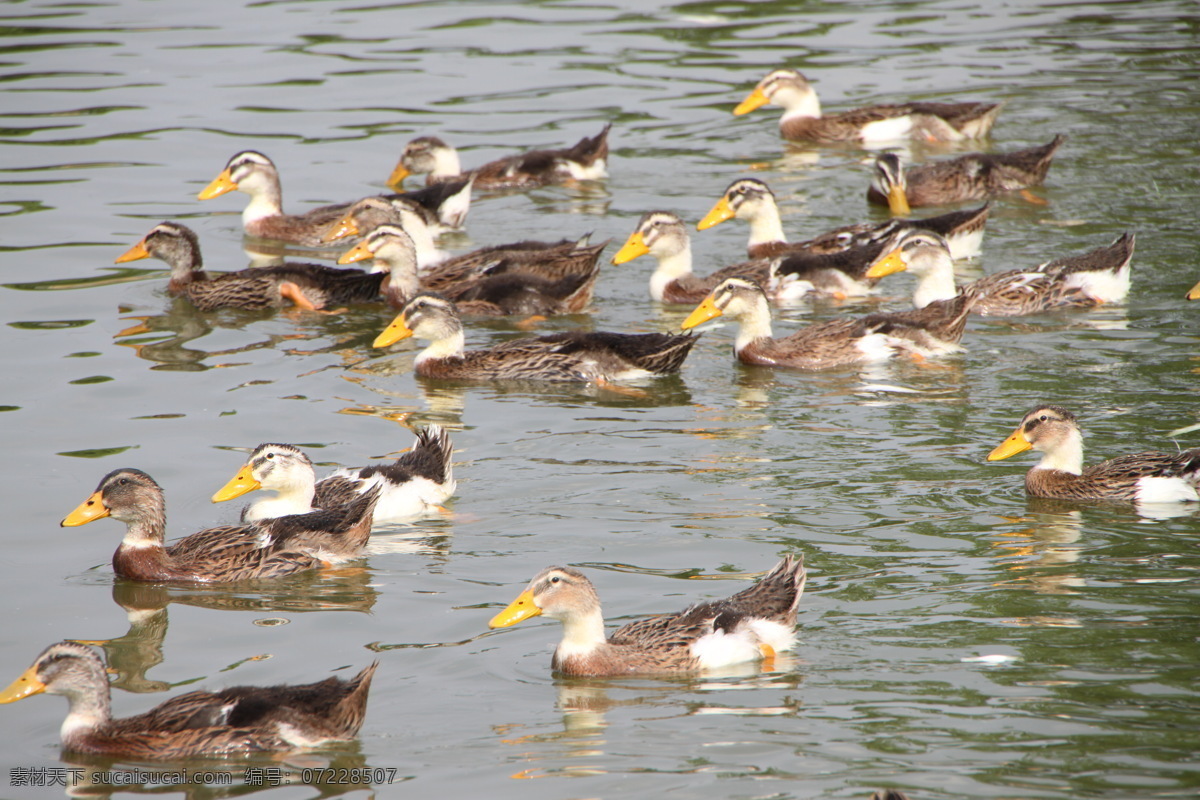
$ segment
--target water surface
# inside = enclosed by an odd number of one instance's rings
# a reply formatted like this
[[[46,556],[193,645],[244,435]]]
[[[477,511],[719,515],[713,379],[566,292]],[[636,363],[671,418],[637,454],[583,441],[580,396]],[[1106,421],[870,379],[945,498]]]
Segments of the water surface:
[[[1125,507],[1044,505],[1025,500],[1020,480],[1032,456],[989,465],[983,459],[1034,403],[1054,400],[1081,415],[1090,458],[1197,444],[1196,434],[1166,435],[1196,421],[1197,313],[1181,296],[1200,276],[1195,266],[1196,30],[1189,2],[967,5],[953,2],[685,3],[650,11],[641,3],[331,2],[18,4],[7,7],[0,169],[7,236],[0,260],[9,517],[3,671],[15,677],[45,645],[62,638],[107,639],[117,714],[133,714],[189,687],[309,681],[381,661],[360,743],[282,760],[298,782],[305,766],[395,768],[394,783],[261,789],[275,795],[559,797],[863,797],[885,785],[925,798],[1194,797],[1197,787],[1196,512],[1151,519]],[[933,364],[803,375],[734,366],[731,327],[707,330],[679,378],[649,384],[642,398],[589,389],[442,386],[413,378],[411,345],[380,355],[369,343],[391,315],[365,306],[341,315],[200,313],[166,296],[158,262],[111,263],[161,219],[181,220],[198,230],[210,269],[241,269],[240,194],[201,203],[194,196],[240,148],[261,149],[279,164],[288,209],[377,193],[407,139],[433,133],[458,145],[468,166],[527,147],[564,145],[614,123],[609,181],[478,199],[458,247],[586,234],[622,242],[642,212],[660,207],[697,221],[735,177],[753,173],[778,193],[793,240],[854,219],[884,218],[864,202],[870,155],[853,148],[797,149],[778,140],[774,110],[733,118],[728,112],[767,70],[786,63],[811,75],[828,110],[905,98],[1005,101],[987,150],[1008,150],[1069,136],[1036,205],[1014,197],[997,201],[980,257],[963,276],[1040,263],[1136,232],[1135,283],[1127,305],[1093,312],[970,322],[964,354]],[[107,565],[121,530],[112,520],[64,530],[57,524],[111,468],[137,465],[163,483],[176,536],[237,516],[208,500],[259,441],[299,442],[321,465],[363,464],[410,445],[408,427],[436,422],[453,430],[459,486],[453,517],[390,530],[358,566],[257,591],[127,586]],[[536,621],[491,634],[485,624],[544,565],[577,564],[594,577],[610,620],[623,620],[734,592],[786,552],[803,552],[810,570],[798,652],[767,670],[683,680],[560,681],[548,669],[557,624]],[[687,312],[648,300],[648,262],[604,268],[592,314],[548,322],[542,329],[667,330]],[[56,741],[65,703],[39,697],[2,709],[4,769],[66,767]],[[693,236],[698,272],[742,258],[747,231],[732,222]],[[902,309],[910,283],[900,276],[881,298],[849,307],[805,306],[777,313],[777,330],[878,306]],[[512,336],[509,322],[471,325],[470,344]],[[3,796],[45,797],[63,789],[8,786]],[[964,148],[914,149],[918,160]]]

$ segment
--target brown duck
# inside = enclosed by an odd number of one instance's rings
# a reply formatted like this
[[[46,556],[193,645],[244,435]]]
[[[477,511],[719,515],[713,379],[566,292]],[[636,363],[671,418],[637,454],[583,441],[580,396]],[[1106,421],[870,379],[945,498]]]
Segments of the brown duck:
[[[187,297],[198,310],[207,311],[230,307],[258,310],[294,305],[309,310],[320,310],[340,304],[378,301],[388,282],[388,273],[367,273],[357,269],[338,269],[316,264],[289,262],[274,266],[251,268],[234,272],[211,274],[204,270],[198,237],[190,228],[179,223],[163,222],[156,226],[136,244],[115,260],[120,263],[152,257],[163,261],[171,267],[167,290],[171,295]]]
[[[39,693],[64,695],[70,705],[60,733],[63,747],[70,752],[149,760],[178,759],[306,749],[328,742],[353,740],[363,724],[370,685],[379,662],[371,664],[348,681],[333,677],[306,685],[250,686],[232,687],[213,692],[192,691],[173,698],[144,713],[120,719],[112,718],[110,689],[104,662],[90,647],[67,640],[47,647],[27,670],[0,694],[0,703],[11,703]]]
[[[492,628],[508,627],[528,618],[543,615],[561,621],[564,633],[552,659],[552,668],[564,675],[594,677],[695,672],[754,661],[794,648],[797,608],[807,579],[802,559],[788,555],[753,585],[726,599],[700,602],[680,612],[658,615],[624,625],[606,637],[599,598],[589,578],[576,569],[560,566],[545,568],[511,604],[489,621]]]
[[[94,492],[62,521],[61,526],[78,526],[109,516],[126,523],[127,531],[113,558],[113,569],[120,578],[145,581],[227,582],[284,576],[357,557],[369,539],[373,510],[380,491],[376,486],[344,506],[253,523],[210,528],[164,545],[166,519],[163,491],[151,477],[138,469],[122,468],[106,474]]]
[[[732,112],[740,116],[768,104],[785,108],[779,123],[781,135],[788,140],[825,142],[848,141],[870,144],[912,138],[933,142],[949,142],[982,137],[988,134],[1000,109],[1000,104],[919,102],[865,107],[833,115],[822,115],[821,106],[815,90],[805,76],[796,70],[778,69],[769,73]]]
[[[374,347],[383,347],[411,336],[430,341],[430,345],[416,357],[414,368],[417,374],[425,377],[458,380],[498,380],[605,383],[674,373],[678,371],[695,342],[695,336],[660,333],[633,334],[576,331],[510,340],[483,350],[465,351],[461,318],[453,303],[440,295],[422,292],[411,300],[391,324],[375,340]]]
[[[959,345],[974,295],[966,292],[952,300],[931,304],[922,310],[893,313],[877,313],[858,318],[848,318],[810,325],[784,338],[772,338],[770,309],[766,297],[756,284],[732,277],[719,285],[681,324],[686,331],[723,314],[740,323],[734,347],[737,358],[746,364],[812,370],[883,361],[902,354],[919,359],[963,350]]]
[[[595,180],[605,178],[610,124],[594,137],[585,137],[570,148],[535,150],[490,162],[467,173],[480,189],[528,188],[571,180]],[[408,142],[387,184],[398,189],[406,177],[415,174],[426,174],[427,185],[457,178],[462,175],[460,161],[456,150],[438,137],[424,136]]]
[[[1058,258],[1028,269],[1007,270],[982,277],[969,285],[978,297],[971,311],[979,315],[1013,316],[1065,309],[1084,308],[1124,301],[1130,286],[1130,266],[1134,250],[1134,234],[1126,233],[1109,245],[1081,254]],[[878,278],[907,269],[918,278],[913,297],[914,306],[921,309],[932,302],[952,299],[957,293],[951,256],[945,240],[931,232],[913,231],[903,236],[892,250],[870,269],[868,276]]]
[[[911,208],[981,200],[1004,193],[1042,184],[1058,149],[1065,139],[1064,135],[1058,135],[1046,145],[1000,154],[972,153],[953,159],[903,170],[899,156],[894,153],[884,153],[877,157],[872,182],[867,192],[868,201],[875,204],[887,205],[893,214],[908,214]]]
[[[1014,432],[988,455],[988,461],[1004,459],[1030,449],[1044,453],[1041,462],[1028,472],[1025,479],[1026,493],[1032,496],[1065,499],[1098,499],[1139,503],[1200,502],[1200,448],[1173,453],[1147,452],[1121,456],[1084,468],[1082,436],[1075,415],[1061,406],[1045,405],[1035,408],[1026,414]]]

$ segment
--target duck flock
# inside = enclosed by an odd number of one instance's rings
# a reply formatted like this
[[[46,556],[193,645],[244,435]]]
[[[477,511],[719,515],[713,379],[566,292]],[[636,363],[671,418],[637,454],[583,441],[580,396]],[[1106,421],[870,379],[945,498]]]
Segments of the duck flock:
[[[253,149],[237,152],[198,198],[206,201],[236,190],[250,196],[241,217],[248,242],[268,242],[328,252],[341,266],[286,261],[221,274],[205,271],[197,234],[179,222],[163,221],[116,260],[161,259],[170,267],[167,293],[189,300],[197,310],[289,308],[329,314],[349,304],[385,304],[396,313],[373,342],[380,349],[411,337],[426,343],[413,362],[416,375],[434,381],[592,384],[610,392],[653,393],[655,377],[680,372],[698,337],[693,329],[719,316],[736,321],[733,349],[739,362],[776,369],[825,370],[905,358],[921,362],[958,352],[969,315],[1013,316],[1122,303],[1129,290],[1135,241],[1132,231],[1092,249],[957,285],[954,262],[979,254],[993,197],[1024,192],[1043,183],[1064,136],[1025,150],[967,155],[909,167],[890,149],[876,156],[866,198],[891,210],[889,221],[849,224],[804,241],[787,241],[775,193],[760,179],[735,180],[696,226],[701,231],[734,219],[748,225],[747,260],[702,276],[693,272],[689,224],[669,209],[647,211],[609,261],[619,265],[646,255],[655,262],[648,293],[659,304],[692,309],[677,332],[570,331],[517,337],[486,349],[465,349],[472,320],[507,316],[527,330],[546,317],[590,309],[606,244],[583,240],[503,242],[455,255],[439,250],[439,236],[466,226],[473,199],[551,184],[579,185],[607,178],[610,125],[566,148],[529,151],[464,170],[453,147],[434,136],[409,141],[388,182],[395,192],[293,214],[283,212],[279,171],[266,155]],[[340,469],[318,480],[309,456],[291,443],[262,443],[212,499],[226,502],[260,489],[272,493],[246,507],[240,521],[167,542],[164,492],[149,474],[133,467],[113,470],[61,524],[75,527],[109,516],[124,523],[127,531],[111,562],[115,575],[131,581],[220,584],[277,580],[361,558],[374,527],[443,513],[456,491],[450,435],[434,424],[416,431],[413,447],[389,465]],[[293,750],[357,736],[377,663],[348,680],[332,678],[301,686],[243,687],[184,693],[137,717],[113,718],[104,663],[91,647],[68,641],[50,645],[0,697],[5,703],[43,692],[66,695],[70,705],[61,740],[68,751],[161,759]],[[683,611],[641,619],[607,633],[596,589],[580,569],[550,566],[489,623],[494,629],[542,615],[562,622],[563,634],[550,666],[568,677],[695,673],[744,662],[767,661],[796,645],[795,620],[807,577],[801,554],[787,554],[750,586],[725,599],[700,600]],[[1031,409],[988,457],[1003,460],[1032,448],[1044,454],[1024,480],[1030,496],[1148,504],[1200,501],[1200,450],[1126,455],[1084,467],[1080,425],[1072,411],[1053,403]],[[824,115],[812,84],[796,70],[778,69],[764,77],[733,113],[779,105],[781,137],[810,144],[847,143],[874,150],[908,141],[959,142],[988,138],[1000,104],[909,102]],[[775,337],[771,308],[816,299],[870,295],[884,277],[903,270],[916,277],[911,310],[845,315]],[[914,217],[912,209],[941,206],[956,208]],[[424,187],[404,191],[406,180],[423,174]]]

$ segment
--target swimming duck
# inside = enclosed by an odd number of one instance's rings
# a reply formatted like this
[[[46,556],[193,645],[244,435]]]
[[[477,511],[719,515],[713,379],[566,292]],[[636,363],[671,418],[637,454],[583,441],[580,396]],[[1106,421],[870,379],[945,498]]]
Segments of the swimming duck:
[[[258,489],[276,492],[276,496],[253,503],[243,510],[242,521],[258,521],[343,506],[371,487],[378,485],[381,491],[373,513],[374,524],[411,520],[441,510],[440,504],[452,496],[456,487],[451,461],[452,445],[448,434],[438,425],[416,431],[416,444],[390,464],[359,468],[342,468],[316,482],[312,461],[297,447],[289,444],[261,443],[233,478],[212,497],[213,502],[228,501]]]
[[[536,150],[490,162],[469,172],[480,189],[528,188],[571,180],[596,180],[606,177],[610,123],[596,136],[583,138],[571,148]],[[387,180],[389,186],[399,188],[406,176],[427,173],[426,183],[431,185],[461,176],[460,160],[455,149],[438,137],[426,136],[411,140],[406,146],[397,165]]]
[[[1200,448],[1174,453],[1146,452],[1122,456],[1084,468],[1082,436],[1075,415],[1063,407],[1043,404],[1028,412],[1014,432],[988,455],[988,461],[1001,460],[1031,449],[1044,453],[1042,460],[1025,475],[1026,494],[1037,497],[1068,499],[1096,499],[1130,501],[1137,503],[1200,501]]]
[[[244,232],[251,236],[282,241],[312,247],[319,247],[327,230],[344,215],[350,203],[321,206],[299,215],[285,214],[282,210],[282,195],[278,170],[271,160],[258,151],[246,150],[234,155],[220,174],[197,195],[200,200],[207,200],[237,189],[251,196],[242,214]],[[433,204],[440,220],[448,226],[460,227],[470,203],[470,180],[465,180],[461,186],[457,184],[420,195],[414,194],[411,199]]]
[[[876,158],[872,182],[867,192],[868,201],[875,204],[887,205],[893,214],[908,214],[911,208],[985,199],[999,194],[1042,184],[1057,150],[1066,137],[1058,134],[1049,144],[1006,153],[994,154],[972,153],[950,160],[914,167],[905,172],[897,153],[883,153]]]
[[[766,297],[756,284],[737,278],[730,278],[721,283],[682,323],[683,330],[688,330],[718,316],[727,315],[741,323],[734,347],[737,358],[747,364],[811,370],[882,361],[904,354],[918,359],[962,350],[959,344],[974,296],[968,291],[951,300],[934,303],[921,310],[895,313],[877,313],[858,318],[846,318],[810,325],[782,339],[772,338],[770,309]]]
[[[585,309],[591,301],[599,271],[597,262],[602,245],[582,248],[566,242],[560,247],[540,251],[540,258],[528,258],[530,251],[512,251],[511,257],[498,248],[494,251],[495,260],[474,265],[468,260],[440,264],[418,276],[415,251],[405,231],[394,224],[376,227],[359,245],[340,256],[339,264],[374,258],[374,269],[387,271],[393,278],[389,286],[388,301],[394,308],[401,308],[422,288],[441,292],[457,303],[460,314],[488,316],[517,315],[547,315],[577,313]],[[576,256],[581,249],[589,252],[590,262]],[[566,267],[576,267],[575,273],[567,273]],[[554,278],[556,270],[565,273]]]
[[[490,274],[525,272],[553,281],[578,276],[585,278],[598,274],[596,264],[607,242],[591,246],[588,235],[580,239],[549,242],[528,240],[485,247],[466,253],[451,256],[437,249],[433,236],[426,223],[407,202],[385,198],[363,198],[324,238],[330,243],[346,236],[359,236],[382,225],[398,225],[411,237],[415,248],[418,267],[424,271],[420,282],[429,290],[453,294],[457,285],[464,281],[473,282]],[[590,288],[589,293],[579,309],[590,303]],[[358,249],[356,258],[365,258],[366,254]]]
[[[378,662],[371,664],[348,681],[333,677],[306,685],[236,686],[214,692],[192,691],[173,698],[144,713],[121,719],[112,718],[110,688],[103,660],[90,647],[66,640],[47,647],[27,670],[0,694],[0,703],[11,703],[39,693],[64,695],[70,704],[61,731],[62,745],[70,752],[157,760],[307,749],[327,742],[353,740],[363,724],[369,690]]]
[[[718,284],[727,277],[741,277],[764,286],[769,281],[771,261],[764,259],[727,266],[703,277],[693,274],[690,238],[682,220],[671,212],[655,211],[644,214],[624,245],[610,261],[615,265],[620,265],[646,254],[652,255],[657,261],[657,267],[650,279],[650,294],[657,302],[676,304],[693,304],[703,299]]]
[[[971,284],[978,297],[972,311],[981,315],[1013,316],[1069,308],[1085,308],[1122,301],[1128,293],[1130,282],[1130,265],[1134,249],[1134,235],[1127,232],[1109,245],[1083,254],[1059,258],[1026,270],[1016,269],[988,275]],[[931,302],[951,299],[957,295],[951,257],[945,240],[931,232],[913,231],[901,237],[895,248],[870,269],[868,276],[878,278],[904,270],[911,271],[918,279],[913,296],[913,305],[921,309]]]
[[[510,340],[483,350],[464,351],[464,335],[460,316],[453,303],[440,295],[423,292],[412,299],[390,325],[375,340],[374,347],[383,347],[411,336],[430,341],[430,345],[417,356],[414,365],[415,372],[423,377],[463,380],[529,380],[555,382],[593,382],[604,384],[614,381],[664,375],[678,371],[695,342],[695,336],[660,333],[632,334],[576,331]]]
[[[733,111],[734,115],[742,115],[768,104],[785,108],[779,123],[781,135],[788,140],[825,142],[852,141],[868,145],[912,137],[934,142],[950,142],[982,137],[988,134],[1000,109],[1000,104],[919,102],[865,107],[833,115],[824,116],[815,90],[803,74],[792,69],[778,69],[769,73]]]
[[[552,668],[565,675],[593,677],[692,672],[754,661],[794,647],[797,609],[807,579],[802,559],[788,555],[752,586],[722,600],[700,602],[680,612],[658,615],[621,626],[606,638],[600,602],[593,585],[580,570],[559,566],[549,567],[536,576],[525,591],[488,623],[491,628],[507,627],[540,614],[563,622],[563,636],[552,658]]]
[[[797,253],[831,253],[841,251],[853,246],[886,239],[899,232],[918,229],[933,231],[948,239],[954,259],[969,258],[979,255],[990,204],[974,209],[960,210],[922,219],[895,218],[883,223],[866,222],[841,226],[811,239],[794,243],[787,242],[782,227],[776,196],[764,182],[751,178],[742,178],[732,182],[721,198],[696,227],[702,231],[734,217],[745,221],[751,226],[747,251],[751,258],[778,258]]]
[[[118,577],[146,581],[226,582],[279,577],[359,556],[369,537],[374,506],[380,492],[375,486],[345,506],[248,524],[220,526],[201,531],[165,546],[164,541],[166,522],[164,497],[161,488],[150,476],[140,470],[125,468],[107,473],[94,492],[62,521],[61,526],[80,526],[109,515],[127,525],[126,535],[113,557],[113,567]]]
[[[259,267],[211,275],[204,270],[198,238],[193,230],[179,223],[163,222],[156,226],[140,241],[115,260],[120,263],[152,257],[163,261],[171,267],[168,289],[169,294],[187,297],[198,310],[205,311],[233,307],[254,310],[285,307],[291,304],[309,310],[321,310],[338,304],[377,301],[386,290],[389,273],[367,273],[357,269],[338,269],[316,264],[289,262],[277,266]]]

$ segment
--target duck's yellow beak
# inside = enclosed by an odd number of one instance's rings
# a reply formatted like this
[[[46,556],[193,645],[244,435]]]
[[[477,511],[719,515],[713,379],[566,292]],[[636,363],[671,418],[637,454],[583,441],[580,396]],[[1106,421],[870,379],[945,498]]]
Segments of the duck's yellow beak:
[[[405,178],[411,174],[402,163],[398,163],[390,175],[386,182],[389,187],[399,190]]]
[[[356,262],[373,257],[371,250],[367,247],[365,242],[360,242],[359,244],[342,254],[337,261],[338,264],[347,264]]]
[[[704,230],[709,228],[734,217],[735,213],[727,198],[723,196],[697,225],[697,230]]]
[[[211,501],[215,503],[230,500],[261,488],[261,483],[253,477],[251,467],[248,463],[240,469],[237,474],[212,496]]]
[[[145,240],[144,238],[116,259],[114,263],[121,263],[148,258],[151,255],[145,247]]]
[[[403,313],[400,313],[386,329],[377,336],[373,343],[373,347],[379,348],[384,347],[409,337],[413,335],[413,331],[406,324]]]
[[[897,272],[905,271],[907,267],[901,256],[901,248],[895,248],[873,264],[866,273],[864,277],[873,279],[877,278],[881,278]]]
[[[532,590],[526,589],[507,607],[492,618],[489,622],[489,628],[509,627],[529,618],[540,615],[542,611],[534,602]]]
[[[219,196],[233,190],[237,189],[237,184],[231,178],[229,170],[225,169],[207,186],[198,195],[198,199],[205,200]]]
[[[627,241],[615,255],[611,258],[611,263],[615,265],[619,265],[649,253],[649,249],[645,243],[643,235],[640,231],[635,231],[630,236]]]
[[[682,330],[688,330],[717,317],[723,315],[723,310],[718,307],[712,297],[708,297],[697,306],[681,324]]]
[[[1030,449],[1031,445],[1025,436],[1024,427],[1018,427],[1015,431],[989,454],[987,458],[988,461],[1002,460]]]
[[[32,695],[44,692],[47,687],[36,676],[36,666],[31,666],[16,679],[16,680],[0,693],[0,704],[5,704],[15,702]]]
[[[64,527],[70,527],[81,526],[97,519],[109,516],[110,511],[104,504],[100,492],[96,491],[59,523]]]
[[[321,241],[326,243],[335,241],[347,237],[359,235],[359,230],[352,216],[348,214],[336,223],[330,227],[326,234],[322,237]]]
[[[893,184],[889,186],[888,197],[888,201],[889,209],[893,215],[909,215],[911,211],[907,198],[905,189],[899,185]]]
[[[732,113],[735,115],[743,115],[755,110],[768,103],[769,99],[763,91],[761,87],[757,87],[736,106]]]
[[[1200,299],[1200,283],[1197,283],[1186,295],[1186,299],[1191,300],[1195,300]]]

